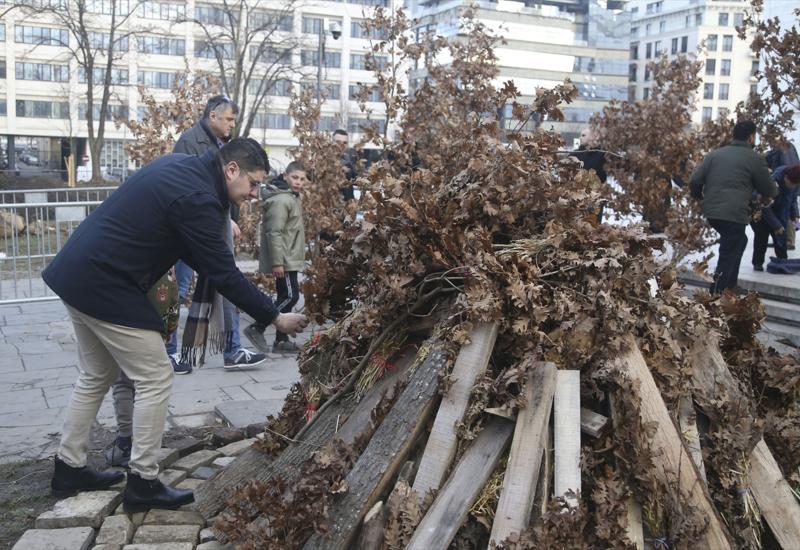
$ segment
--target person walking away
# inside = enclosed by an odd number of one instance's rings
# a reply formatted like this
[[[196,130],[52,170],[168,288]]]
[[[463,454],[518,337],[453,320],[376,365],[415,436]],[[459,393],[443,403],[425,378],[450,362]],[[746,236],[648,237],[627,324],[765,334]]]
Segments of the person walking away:
[[[709,152],[691,175],[690,186],[692,196],[702,196],[703,213],[709,223],[720,235],[718,259],[710,292],[719,294],[726,289],[736,289],[738,284],[738,274],[743,254],[747,244],[745,229],[750,220],[750,199],[754,191],[765,197],[774,198],[779,190],[771,177],[764,158],[754,151],[756,128],[752,121],[746,120],[737,123],[734,127],[732,140],[729,144]]]
[[[259,291],[239,272],[225,234],[230,231],[229,206],[255,196],[268,168],[267,156],[255,140],[234,139],[222,150],[197,157],[174,153],[156,160],[139,170],[84,220],[42,274],[45,283],[62,299],[76,331],[79,377],[70,398],[50,487],[57,496],[107,488],[125,479],[122,472],[98,471],[86,466],[89,432],[106,392],[122,370],[134,383],[136,395],[130,468],[122,502],[126,512],[142,511],[153,507],[174,509],[193,501],[193,492],[166,487],[158,478],[158,451],[161,446],[171,386],[174,373],[163,343],[163,320],[146,294],[180,257],[199,275],[184,339],[187,357],[194,360],[210,351],[220,351],[233,325],[220,301],[223,295],[264,325],[271,324],[289,335],[303,329],[308,322],[304,315],[278,313],[271,299]]]
[[[289,313],[299,300],[298,274],[305,266],[305,233],[300,193],[307,180],[305,168],[301,162],[296,161],[289,164],[284,174],[273,180],[265,189],[263,195],[264,201],[262,215],[259,268],[262,273],[271,272],[275,278],[277,292],[276,307],[283,313]],[[300,348],[284,333],[276,329],[276,339],[271,349],[273,353],[297,353]],[[268,349],[264,336],[265,326],[256,322],[245,329],[245,334],[255,346],[263,351]]]
[[[754,233],[754,241],[752,263],[755,271],[764,271],[764,264],[768,241],[771,234],[773,240],[776,258],[783,259],[788,259],[786,238],[788,226],[792,225],[792,220],[798,218],[797,198],[800,185],[800,163],[792,166],[783,166],[776,169],[772,175],[778,186],[778,193],[771,205],[761,208],[761,218],[751,223]]]

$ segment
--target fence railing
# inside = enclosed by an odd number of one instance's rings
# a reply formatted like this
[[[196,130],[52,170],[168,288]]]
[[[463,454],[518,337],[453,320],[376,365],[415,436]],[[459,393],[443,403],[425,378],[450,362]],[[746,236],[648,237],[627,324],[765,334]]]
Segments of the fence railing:
[[[0,191],[0,282],[0,304],[40,301],[58,299],[41,280],[41,273],[49,262],[61,249],[68,238],[82,221],[114,191],[117,187],[92,187],[88,188],[71,188]]]

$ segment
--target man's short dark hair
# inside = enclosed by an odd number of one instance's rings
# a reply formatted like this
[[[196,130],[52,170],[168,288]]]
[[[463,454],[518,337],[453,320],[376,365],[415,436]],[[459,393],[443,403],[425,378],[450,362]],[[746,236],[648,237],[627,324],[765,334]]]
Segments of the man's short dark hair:
[[[334,130],[333,135],[341,135],[348,136],[348,132],[343,129],[339,128],[339,129]]]
[[[733,130],[733,138],[737,140],[745,141],[749,139],[752,135],[756,133],[756,127],[755,123],[750,120],[744,120],[736,123]]]
[[[287,167],[285,171],[286,175],[296,171],[301,171],[305,172],[306,170],[304,164],[300,161],[292,161]]]
[[[219,153],[221,163],[224,165],[230,162],[236,162],[240,169],[246,172],[251,172],[259,170],[269,171],[270,166],[267,154],[258,142],[251,138],[235,138],[223,146]]]
[[[220,114],[229,107],[231,108],[234,115],[238,115],[239,111],[239,106],[226,95],[216,95],[209,98],[203,113],[203,119],[208,118],[211,112],[213,111]]]

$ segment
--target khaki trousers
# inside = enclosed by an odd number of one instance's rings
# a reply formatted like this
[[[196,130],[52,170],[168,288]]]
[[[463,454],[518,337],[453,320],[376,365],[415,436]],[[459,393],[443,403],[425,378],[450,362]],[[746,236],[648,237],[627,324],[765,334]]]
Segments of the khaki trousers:
[[[79,377],[70,399],[58,454],[69,466],[82,467],[86,465],[89,431],[105,395],[121,371],[134,382],[135,390],[135,404],[133,418],[133,443],[129,470],[146,479],[155,479],[158,474],[158,452],[161,446],[173,376],[173,370],[165,350],[162,335],[156,331],[120,326],[93,318],[65,304],[75,329],[79,361]]]

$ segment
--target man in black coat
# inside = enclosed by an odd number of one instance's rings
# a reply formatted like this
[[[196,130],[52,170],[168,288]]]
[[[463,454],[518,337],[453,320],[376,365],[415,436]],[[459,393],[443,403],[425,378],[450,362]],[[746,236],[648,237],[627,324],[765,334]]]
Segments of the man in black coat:
[[[237,268],[226,237],[230,205],[255,197],[268,168],[267,156],[255,140],[234,139],[219,152],[210,152],[201,157],[173,154],[151,162],[123,184],[81,224],[43,274],[44,280],[63,301],[74,324],[77,342],[80,374],[68,406],[52,484],[53,492],[60,495],[108,487],[122,480],[122,473],[94,471],[86,466],[86,454],[90,429],[103,398],[121,370],[135,383],[136,392],[130,472],[122,503],[129,512],[155,507],[176,508],[193,500],[193,493],[164,486],[158,479],[158,459],[173,374],[161,337],[162,320],[146,296],[149,289],[180,258],[210,281],[216,290],[263,325],[273,324],[283,332],[294,334],[308,323],[303,314],[279,314],[271,299],[250,283]]]

